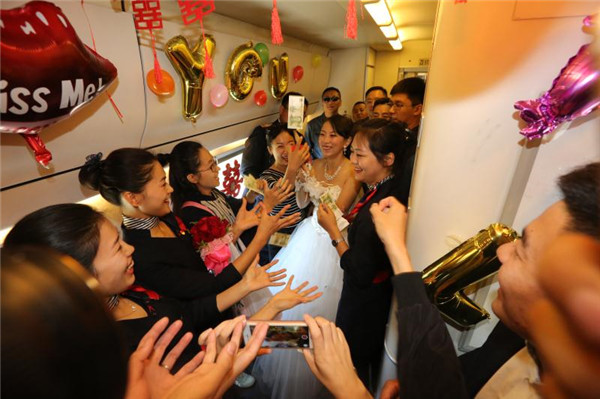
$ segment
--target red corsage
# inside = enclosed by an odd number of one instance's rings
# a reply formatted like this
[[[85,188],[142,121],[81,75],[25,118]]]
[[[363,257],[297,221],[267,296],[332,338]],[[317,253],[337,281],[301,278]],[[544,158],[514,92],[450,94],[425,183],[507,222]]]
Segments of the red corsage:
[[[231,253],[229,245],[233,240],[233,235],[228,231],[229,223],[215,216],[203,218],[193,225],[190,231],[195,246],[209,271],[215,275],[217,275],[230,263]]]

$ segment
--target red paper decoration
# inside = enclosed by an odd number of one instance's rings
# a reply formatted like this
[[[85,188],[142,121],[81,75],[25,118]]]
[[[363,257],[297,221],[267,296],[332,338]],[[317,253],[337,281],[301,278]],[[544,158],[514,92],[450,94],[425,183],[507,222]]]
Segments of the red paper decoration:
[[[163,27],[162,14],[159,0],[132,0],[131,2],[134,18],[135,26],[137,30],[143,30],[162,29]]]
[[[193,22],[198,21],[202,22],[202,18],[207,15],[214,11],[215,7],[214,4],[214,0],[178,0],[179,5],[183,21],[186,26]]]
[[[201,26],[202,37],[205,44],[205,55],[206,53],[205,61],[204,74],[205,78],[211,79],[215,77],[214,68],[213,69],[212,59],[206,46],[204,29],[203,24],[203,17],[211,13],[215,10],[214,0],[178,0],[178,2],[184,24],[188,25],[193,22],[199,21]]]
[[[225,169],[223,173],[224,179],[223,188],[223,192],[231,196],[237,197],[240,191],[243,179],[240,175],[240,166],[239,161],[235,160],[232,168],[230,163],[226,165]]]
[[[131,2],[134,15],[134,22],[137,30],[148,30],[151,37],[151,43],[154,60],[153,78],[152,83],[147,78],[147,83],[151,91],[158,95],[168,95],[173,93],[166,88],[170,82],[163,82],[163,79],[173,81],[167,72],[162,70],[160,66],[155,47],[155,37],[152,31],[154,29],[163,29],[162,13],[160,6],[160,0],[133,0]]]

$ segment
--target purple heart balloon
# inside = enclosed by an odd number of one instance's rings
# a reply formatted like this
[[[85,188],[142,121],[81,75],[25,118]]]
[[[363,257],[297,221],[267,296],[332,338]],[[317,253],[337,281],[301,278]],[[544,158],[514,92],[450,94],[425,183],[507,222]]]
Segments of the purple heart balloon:
[[[554,79],[551,89],[538,98],[531,100],[517,101],[514,107],[520,111],[520,116],[528,125],[524,128],[519,132],[530,140],[541,137],[554,131],[562,122],[569,121],[588,114],[597,108],[600,104],[600,97],[595,90],[595,85],[600,75],[600,71],[596,68],[588,45],[584,45],[579,50],[577,54],[569,59],[568,63],[561,71],[558,77]]]

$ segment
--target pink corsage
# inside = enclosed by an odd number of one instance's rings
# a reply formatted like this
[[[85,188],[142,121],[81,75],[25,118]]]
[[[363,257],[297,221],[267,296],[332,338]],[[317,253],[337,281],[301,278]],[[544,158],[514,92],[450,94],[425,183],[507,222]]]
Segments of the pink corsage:
[[[221,273],[222,270],[230,263],[231,253],[229,245],[233,240],[233,235],[228,232],[225,236],[215,239],[201,248],[200,250],[200,254],[206,266],[215,276]]]

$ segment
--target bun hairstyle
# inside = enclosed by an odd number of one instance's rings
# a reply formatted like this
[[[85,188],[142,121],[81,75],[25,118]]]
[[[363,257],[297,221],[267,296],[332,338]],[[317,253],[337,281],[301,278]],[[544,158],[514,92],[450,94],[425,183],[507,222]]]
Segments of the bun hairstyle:
[[[184,141],[177,144],[173,149],[170,156],[169,182],[173,189],[171,196],[173,203],[174,212],[178,214],[184,202],[199,191],[197,187],[187,179],[187,175],[196,173],[200,167],[201,162],[199,156],[199,152],[204,147],[200,143],[192,141]]]
[[[294,131],[289,129],[285,126],[277,126],[277,128],[271,129],[268,130],[266,137],[267,142],[267,146],[270,147],[271,146],[273,141],[282,133],[288,133],[293,139],[295,143],[296,139],[294,132],[292,132]]]
[[[45,207],[29,214],[16,223],[7,236],[4,243],[4,247],[9,248],[24,245],[37,245],[47,247],[73,258],[94,275],[93,261],[98,251],[100,236],[100,224],[106,220],[104,216],[87,205],[77,204],[59,204]]]
[[[121,193],[128,191],[134,193],[141,193],[144,187],[151,179],[154,162],[159,159],[153,154],[146,150],[135,148],[123,148],[111,152],[105,160],[101,160],[103,154],[100,153],[86,157],[86,162],[81,169],[78,176],[81,184],[94,190],[99,191],[102,197],[111,203],[120,206],[121,204]]]
[[[335,132],[339,135],[346,139],[352,137],[353,128],[353,124],[352,120],[344,116],[337,114],[325,119],[325,122],[329,122],[332,126]]]
[[[373,153],[380,163],[383,163],[385,155],[392,153],[394,154],[394,163],[392,166],[392,173],[398,176],[402,171],[406,162],[406,151],[410,148],[411,142],[408,138],[405,124],[394,122],[390,122],[383,119],[370,119],[360,124],[356,133],[355,139],[359,137],[363,138],[368,142],[369,148]]]
[[[73,260],[42,247],[14,247],[2,249],[1,258],[2,281],[1,294],[2,334],[2,395],[13,398],[53,398],[76,399],[83,397],[94,399],[119,399],[124,397],[127,383],[127,358],[117,325],[107,310],[102,299],[89,288],[85,281],[93,280]]]

